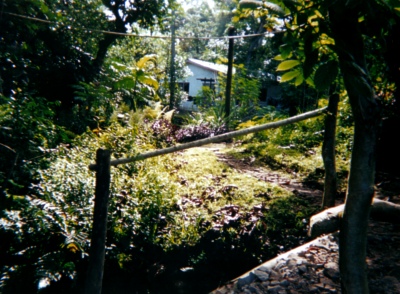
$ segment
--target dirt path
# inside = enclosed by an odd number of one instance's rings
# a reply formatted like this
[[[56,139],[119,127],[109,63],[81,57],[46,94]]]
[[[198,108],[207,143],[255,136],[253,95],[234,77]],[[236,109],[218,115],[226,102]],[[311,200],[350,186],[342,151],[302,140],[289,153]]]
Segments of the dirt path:
[[[323,245],[319,243],[296,249],[275,259],[265,263],[240,277],[213,291],[214,294],[235,293],[341,293],[338,265],[338,238],[336,234],[325,237]],[[389,294],[400,293],[400,235],[399,226],[388,223],[381,223],[370,221],[367,256],[368,273],[370,281],[370,293],[382,293]],[[321,203],[322,191],[304,187],[300,181],[292,176],[272,171],[265,167],[257,166],[252,158],[244,160],[238,159],[226,153],[224,144],[215,144],[203,147],[215,153],[218,159],[239,172],[248,174],[260,180],[278,184],[282,187],[291,191],[300,197],[304,197],[316,204]],[[396,202],[400,201],[400,196],[380,188],[376,191],[380,198],[388,198],[385,193],[390,194],[390,198]],[[387,185],[390,181],[383,182]]]
[[[288,190],[301,197],[311,201],[312,204],[319,206],[322,200],[323,191],[306,187],[300,181],[295,175],[290,175],[274,171],[264,166],[257,165],[254,158],[242,159],[238,159],[223,150],[227,147],[225,143],[221,143],[217,144],[208,145],[202,148],[213,151],[219,160],[223,162],[240,173],[245,173],[259,180],[277,184],[283,188]]]

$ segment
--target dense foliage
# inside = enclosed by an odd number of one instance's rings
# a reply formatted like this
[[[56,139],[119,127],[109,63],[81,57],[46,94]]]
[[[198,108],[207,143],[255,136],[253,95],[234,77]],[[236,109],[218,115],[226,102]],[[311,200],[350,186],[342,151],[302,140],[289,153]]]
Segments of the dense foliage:
[[[49,1],[16,1],[3,3],[1,16],[2,40],[0,49],[2,92],[6,97],[14,94],[19,88],[52,101],[61,101],[62,112],[58,113],[61,120],[73,106],[82,105],[82,101],[74,99],[74,86],[80,82],[98,82],[98,76],[109,48],[120,35],[116,34],[105,34],[101,32],[111,30],[117,33],[127,33],[127,25],[138,25],[148,28],[163,24],[159,20],[168,13],[164,1],[127,2],[123,1]],[[115,17],[108,17],[105,12],[110,14]],[[65,123],[71,118],[67,117]]]
[[[188,166],[186,160],[178,155],[171,155],[126,165],[112,170],[111,202],[109,215],[106,259],[107,267],[114,270],[105,277],[105,287],[116,288],[107,281],[135,273],[138,277],[137,284],[142,287],[152,287],[138,281],[144,275],[149,282],[164,278],[183,267],[188,266],[200,271],[207,267],[220,263],[221,255],[226,259],[230,256],[241,255],[240,262],[253,264],[275,254],[279,250],[296,245],[305,227],[303,220],[313,211],[307,208],[294,212],[291,208],[294,202],[301,207],[307,203],[291,198],[287,200],[275,198],[288,193],[273,186],[256,184],[250,181],[239,188],[232,184],[239,175],[216,162],[194,171]],[[97,133],[88,132],[72,141],[70,146],[59,146],[48,159],[48,167],[37,171],[34,176],[35,183],[30,186],[26,196],[6,196],[13,199],[13,207],[3,212],[0,231],[2,239],[8,242],[2,242],[2,288],[4,293],[35,292],[35,287],[51,286],[48,291],[64,287],[64,291],[82,287],[87,262],[93,203],[94,175],[87,167],[93,162],[96,149],[100,147],[112,150],[115,158],[129,157],[156,147],[162,139],[154,123],[146,122],[143,118],[138,120],[138,114],[131,114],[130,123],[123,127],[117,122],[112,123],[108,128]],[[233,198],[244,201],[246,205],[230,204]],[[203,176],[208,173],[204,168],[212,168],[211,177]],[[228,245],[235,249],[231,253],[224,252]],[[283,216],[287,219],[285,224],[277,220]],[[127,281],[121,280],[120,287],[126,287]],[[225,275],[238,274],[227,271]],[[216,279],[227,278],[216,275]],[[270,250],[264,249],[267,243]],[[19,283],[22,278],[25,282]],[[149,136],[154,131],[154,136]]]
[[[334,5],[328,1],[279,1],[278,5],[257,1],[242,0],[243,8],[252,7],[256,10],[270,10],[274,13],[291,15],[285,21],[284,41],[279,58],[283,61],[277,66],[277,71],[287,71],[281,76],[281,81],[293,81],[296,86],[305,82],[312,84],[320,91],[330,88],[330,93],[334,93],[339,70],[342,75],[341,80],[349,98],[354,119],[354,139],[344,211],[340,223],[339,265],[343,293],[369,293],[366,266],[368,219],[372,200],[375,196],[374,187],[377,143],[379,136],[379,128],[382,118],[381,103],[375,91],[382,79],[374,77],[369,70],[374,68],[368,64],[367,59],[376,59],[370,56],[371,48],[380,51],[386,45],[385,36],[393,34],[394,24],[399,22],[399,4],[393,1],[336,1]],[[364,24],[377,24],[378,30],[372,28],[365,30]],[[331,167],[329,172],[331,176],[335,174]],[[367,41],[374,39],[374,44]],[[336,109],[331,111],[336,113]]]
[[[185,11],[173,1],[154,0],[150,1],[89,1],[20,0],[1,2],[0,25],[0,172],[0,293],[70,293],[83,288],[88,263],[94,192],[94,173],[88,169],[98,148],[111,149],[113,158],[124,158],[148,151],[217,135],[236,128],[244,128],[285,118],[295,113],[326,105],[329,89],[340,93],[336,151],[339,178],[343,181],[339,191],[344,194],[350,156],[353,145],[353,119],[347,94],[340,79],[337,58],[324,10],[309,9],[312,1],[287,1],[281,6],[266,2],[255,10],[253,0],[242,6],[236,1],[216,1],[214,11],[204,1]],[[108,224],[104,293],[115,293],[133,289],[144,293],[161,291],[203,293],[262,261],[305,241],[306,220],[316,209],[309,202],[275,185],[246,176],[216,158],[212,152],[194,150],[113,168]],[[205,87],[195,100],[201,112],[166,111],[169,100],[170,39],[158,37],[169,34],[174,20],[178,36],[197,37],[223,36],[230,25],[235,26],[237,34],[246,37],[235,39],[235,73],[232,85],[231,117],[224,117],[225,77],[219,77],[220,93]],[[322,188],[323,169],[320,150],[323,137],[323,117],[239,138],[228,155],[238,160],[255,162],[298,177],[306,184]],[[386,116],[393,119],[398,112],[399,75],[398,12],[390,10],[395,1],[387,1],[387,5],[372,1],[367,19],[360,18],[372,80]],[[177,42],[176,79],[184,79],[188,74],[185,64],[187,56],[226,64],[227,39],[182,39]],[[281,89],[281,98],[276,101],[260,101],[272,85]],[[123,37],[126,32],[146,34],[149,38]],[[281,22],[279,18],[290,12],[294,17]],[[383,27],[379,34],[373,25],[375,20]],[[384,150],[398,151],[395,147],[384,146]],[[184,94],[178,93],[177,104]],[[389,14],[391,22],[384,21]]]

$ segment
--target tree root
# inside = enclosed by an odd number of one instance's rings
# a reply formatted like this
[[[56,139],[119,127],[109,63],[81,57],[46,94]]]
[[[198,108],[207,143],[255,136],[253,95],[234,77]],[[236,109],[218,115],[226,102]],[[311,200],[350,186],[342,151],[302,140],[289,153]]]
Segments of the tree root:
[[[325,234],[331,233],[339,230],[340,222],[343,212],[344,208],[344,204],[338,206],[327,209],[311,217],[310,222],[310,226],[308,234],[313,239]],[[396,223],[400,223],[400,205],[378,199],[374,199],[371,207],[371,211],[370,215],[374,220],[386,222]]]

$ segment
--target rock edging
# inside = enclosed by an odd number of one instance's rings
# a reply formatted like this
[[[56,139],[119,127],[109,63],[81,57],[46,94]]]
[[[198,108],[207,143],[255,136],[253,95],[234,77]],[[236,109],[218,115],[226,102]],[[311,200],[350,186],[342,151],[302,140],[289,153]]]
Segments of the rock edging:
[[[340,277],[338,263],[338,234],[334,233],[316,239],[272,259],[251,270],[210,293],[214,294],[259,293],[340,293]]]

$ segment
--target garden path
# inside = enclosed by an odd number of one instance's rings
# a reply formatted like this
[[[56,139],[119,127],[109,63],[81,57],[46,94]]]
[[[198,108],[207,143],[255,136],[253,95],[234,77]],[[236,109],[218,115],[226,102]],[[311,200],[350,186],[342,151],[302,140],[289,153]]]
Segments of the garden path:
[[[212,292],[212,294],[239,293],[341,293],[338,265],[338,234],[332,234],[317,239],[276,257],[264,263]],[[389,294],[400,293],[400,237],[400,227],[394,224],[378,222],[370,220],[367,255],[368,272],[370,283],[370,293],[382,293]],[[293,192],[300,197],[304,197],[318,206],[322,198],[322,191],[306,187],[297,179],[293,175],[274,172],[254,164],[254,159],[238,159],[222,151],[227,146],[222,143],[209,145],[202,147],[213,151],[219,159],[239,172],[248,174],[260,180],[276,183]],[[380,183],[377,187],[377,197],[395,202],[400,204],[400,190],[399,179],[385,174],[378,175]],[[338,204],[344,201],[339,199]]]

